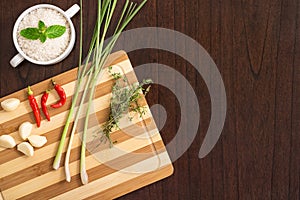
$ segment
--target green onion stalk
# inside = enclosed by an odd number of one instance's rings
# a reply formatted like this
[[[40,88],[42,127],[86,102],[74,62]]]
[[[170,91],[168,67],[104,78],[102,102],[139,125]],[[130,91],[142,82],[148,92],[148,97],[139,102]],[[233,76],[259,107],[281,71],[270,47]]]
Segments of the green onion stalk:
[[[109,42],[104,46],[104,42],[107,32],[110,27],[111,22],[118,0],[98,0],[98,4],[97,19],[92,40],[91,40],[86,62],[82,65],[82,41],[83,23],[82,8],[80,12],[80,42],[79,63],[76,88],[73,97],[72,102],[64,128],[59,145],[53,164],[54,170],[59,168],[66,137],[76,108],[77,102],[79,102],[75,115],[73,126],[71,130],[70,137],[65,160],[65,168],[66,180],[70,182],[71,178],[69,167],[69,159],[72,147],[72,143],[76,130],[82,109],[86,98],[88,98],[87,108],[85,112],[85,117],[82,138],[80,162],[80,173],[82,184],[88,184],[88,177],[85,164],[86,140],[87,133],[88,131],[89,117],[91,110],[91,106],[94,95],[96,84],[97,86],[97,81],[100,77],[103,68],[106,64],[108,57],[112,51],[115,44],[124,29],[144,5],[147,0],[143,0],[139,5],[128,0],[124,4],[121,15],[116,26],[113,34]],[[83,88],[82,96],[78,96],[82,88]],[[81,9],[82,7],[82,0],[80,0]],[[89,62],[92,56],[93,56],[92,62]]]

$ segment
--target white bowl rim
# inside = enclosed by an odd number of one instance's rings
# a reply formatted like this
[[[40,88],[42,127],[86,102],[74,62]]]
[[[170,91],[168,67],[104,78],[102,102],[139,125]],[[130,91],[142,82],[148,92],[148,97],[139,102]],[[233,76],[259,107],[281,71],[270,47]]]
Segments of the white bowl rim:
[[[61,61],[66,57],[67,57],[73,48],[74,47],[75,39],[75,35],[76,35],[74,26],[70,18],[66,15],[65,11],[54,5],[48,4],[38,4],[28,8],[21,13],[15,23],[14,26],[12,34],[13,36],[13,41],[16,48],[19,53],[27,60],[35,64],[42,65],[49,65],[57,63]],[[68,45],[66,49],[62,54],[55,58],[51,60],[47,61],[41,61],[35,60],[30,57],[24,53],[22,49],[21,49],[17,40],[17,33],[19,25],[23,18],[29,13],[34,10],[38,9],[41,8],[48,8],[53,9],[57,11],[63,15],[65,17],[69,24],[71,32],[70,35],[70,40]]]

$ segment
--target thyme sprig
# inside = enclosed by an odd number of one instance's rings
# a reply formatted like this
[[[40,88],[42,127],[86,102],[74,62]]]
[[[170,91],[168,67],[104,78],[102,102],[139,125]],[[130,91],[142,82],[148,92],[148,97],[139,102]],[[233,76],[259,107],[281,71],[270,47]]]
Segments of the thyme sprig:
[[[122,76],[121,73],[112,72],[112,67],[109,67],[109,71],[110,75],[114,78],[115,82],[112,88],[112,95],[110,105],[110,113],[108,119],[102,127],[102,131],[104,136],[109,140],[111,147],[113,143],[110,136],[113,130],[119,130],[119,120],[131,111],[138,114],[141,118],[146,112],[146,107],[139,104],[138,101],[140,99],[148,93],[150,89],[150,85],[153,81],[150,79],[146,79],[139,83],[134,84],[131,86],[129,86],[128,81],[125,75]],[[130,121],[133,117],[129,115]],[[148,85],[145,89],[145,85]]]

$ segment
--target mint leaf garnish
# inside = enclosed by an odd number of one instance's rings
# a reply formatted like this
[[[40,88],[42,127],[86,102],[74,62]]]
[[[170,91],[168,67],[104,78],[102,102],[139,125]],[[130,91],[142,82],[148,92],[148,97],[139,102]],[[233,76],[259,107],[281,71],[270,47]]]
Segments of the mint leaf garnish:
[[[27,28],[22,30],[21,29],[20,35],[26,38],[26,39],[35,40],[39,38],[40,38],[40,33],[39,29],[35,28]]]
[[[43,44],[45,42],[47,37],[46,36],[45,34],[42,34],[39,39],[40,39],[40,40]]]
[[[38,29],[42,32],[44,32],[47,28],[44,22],[40,20],[38,23]]]
[[[45,32],[46,36],[49,38],[56,38],[61,36],[65,33],[66,29],[66,27],[65,26],[57,25],[53,25],[49,27],[48,27]]]
[[[24,29],[20,31],[20,35],[27,39],[33,40],[37,40],[38,39],[43,43],[45,42],[47,38],[53,39],[61,36],[65,33],[67,27],[59,25],[54,25],[47,27],[43,21],[39,20],[37,28],[32,27]]]

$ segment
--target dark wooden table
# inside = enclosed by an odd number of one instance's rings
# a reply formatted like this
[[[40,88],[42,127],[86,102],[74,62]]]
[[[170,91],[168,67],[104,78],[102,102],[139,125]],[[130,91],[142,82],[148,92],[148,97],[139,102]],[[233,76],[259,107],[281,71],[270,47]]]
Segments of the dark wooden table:
[[[134,66],[149,63],[159,63],[167,65],[184,75],[198,96],[201,118],[197,136],[189,148],[174,164],[175,171],[173,176],[129,194],[120,199],[241,199],[300,199],[300,175],[299,171],[300,161],[300,31],[300,1],[292,0],[235,1],[195,0],[186,1],[182,0],[149,0],[142,12],[136,17],[127,29],[150,26],[167,28],[182,32],[200,43],[208,52],[214,60],[222,76],[225,85],[227,98],[227,114],[224,129],[218,142],[210,154],[202,159],[198,159],[198,153],[209,125],[211,113],[211,102],[207,88],[201,76],[192,65],[182,58],[169,52],[155,49],[146,49],[130,52],[129,56]],[[72,0],[65,1],[12,0],[8,1],[0,1],[0,41],[0,93],[1,97],[40,81],[76,67],[78,62],[78,40],[74,50],[63,62],[49,67],[38,66],[25,61],[17,68],[12,68],[9,64],[9,60],[16,52],[11,38],[13,25],[19,14],[28,7],[41,2],[54,4],[64,9],[80,1]],[[166,109],[168,117],[161,134],[166,144],[175,136],[180,120],[180,107],[173,93],[165,87],[154,85],[148,97],[149,105],[160,104]],[[96,14],[95,5],[92,1],[84,1],[84,41],[90,41]],[[167,77],[170,84],[175,84],[177,92],[184,94],[185,88],[177,85],[176,77]],[[73,21],[79,31],[79,16],[74,16]],[[88,42],[84,42],[84,55],[88,50]],[[154,112],[155,119],[160,120],[159,112]],[[185,120],[192,120],[193,112],[190,116]]]

